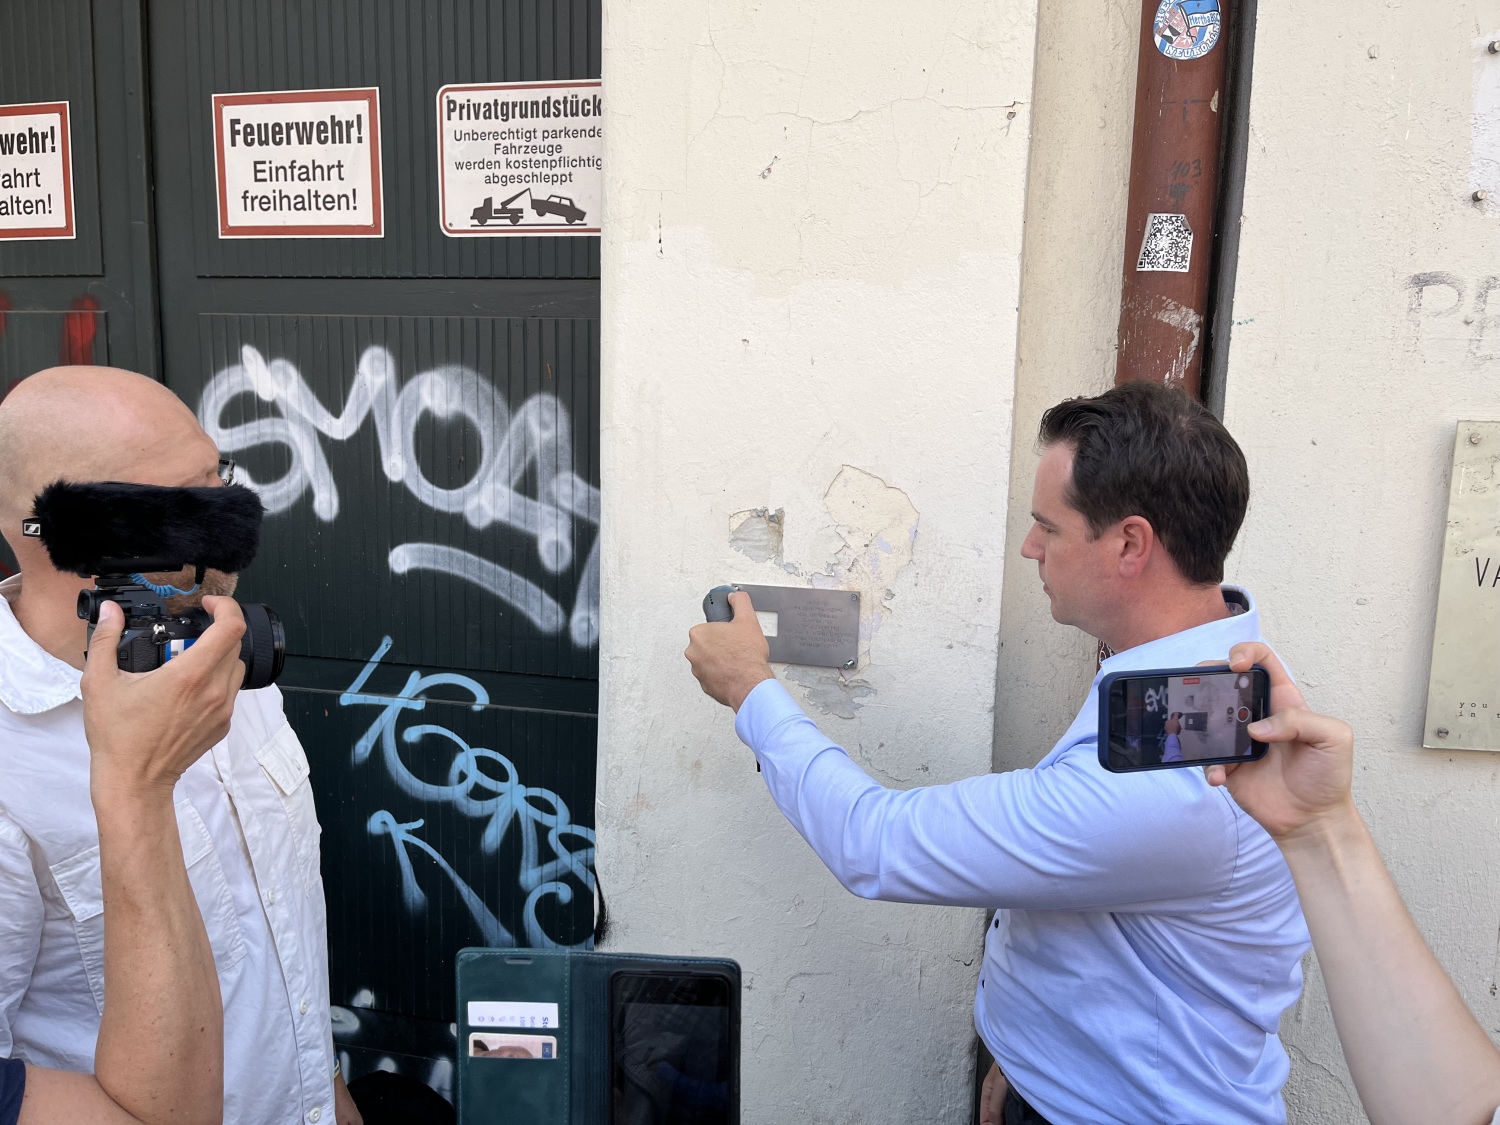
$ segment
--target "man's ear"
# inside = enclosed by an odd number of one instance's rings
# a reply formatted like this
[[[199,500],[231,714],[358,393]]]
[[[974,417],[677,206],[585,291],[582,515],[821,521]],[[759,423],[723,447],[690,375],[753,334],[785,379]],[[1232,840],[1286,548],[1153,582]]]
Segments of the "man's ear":
[[[1120,577],[1130,579],[1139,578],[1149,563],[1155,548],[1154,529],[1144,517],[1132,515],[1121,521],[1116,530],[1120,542],[1118,562]]]

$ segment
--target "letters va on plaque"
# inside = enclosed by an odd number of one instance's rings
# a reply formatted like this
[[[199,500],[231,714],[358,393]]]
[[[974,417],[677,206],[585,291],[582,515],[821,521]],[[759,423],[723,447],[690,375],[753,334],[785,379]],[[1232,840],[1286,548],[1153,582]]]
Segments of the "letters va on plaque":
[[[1500,600],[1500,422],[1462,421],[1457,427],[1446,531],[1443,547],[1423,745],[1433,749],[1500,750]]]

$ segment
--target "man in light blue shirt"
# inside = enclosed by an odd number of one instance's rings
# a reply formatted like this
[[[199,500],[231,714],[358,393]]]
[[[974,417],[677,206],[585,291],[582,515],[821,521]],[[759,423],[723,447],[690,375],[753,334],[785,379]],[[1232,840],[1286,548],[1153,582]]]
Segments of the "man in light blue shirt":
[[[860,896],[895,901],[994,908],[974,1009],[975,1026],[997,1062],[985,1084],[983,1125],[1245,1123],[1279,1125],[1286,1117],[1280,1093],[1290,1065],[1276,1032],[1281,1014],[1300,993],[1308,937],[1288,869],[1267,833],[1195,768],[1110,775],[1097,762],[1097,682],[1067,732],[1035,767],[907,791],[888,790],[871,779],[817,729],[775,679],[748,596],[735,594],[733,621],[694,627],[687,655],[706,693],[737,711],[736,732],[755,752],[774,801],[844,886]],[[1056,620],[1083,628],[1113,650],[1099,673],[1225,661],[1232,644],[1260,638],[1258,612],[1248,592],[1218,584],[1248,501],[1248,478],[1240,448],[1212,415],[1175,389],[1133,383],[1092,399],[1068,400],[1044,415],[1031,528],[1021,553],[1036,562]]]

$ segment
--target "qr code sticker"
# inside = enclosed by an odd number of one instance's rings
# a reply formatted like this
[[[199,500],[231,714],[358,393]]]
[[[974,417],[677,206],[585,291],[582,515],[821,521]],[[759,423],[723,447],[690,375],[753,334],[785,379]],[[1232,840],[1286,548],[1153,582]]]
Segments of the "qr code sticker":
[[[1192,251],[1193,234],[1185,216],[1180,214],[1149,214],[1137,267],[1140,272],[1174,272],[1185,273],[1189,271]]]

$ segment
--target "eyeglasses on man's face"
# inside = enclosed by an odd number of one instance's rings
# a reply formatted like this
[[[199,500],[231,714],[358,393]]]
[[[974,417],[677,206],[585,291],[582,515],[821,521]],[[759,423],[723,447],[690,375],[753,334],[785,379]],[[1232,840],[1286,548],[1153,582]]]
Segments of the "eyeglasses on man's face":
[[[221,457],[218,461],[217,474],[222,484],[227,486],[233,483],[235,472],[235,463],[233,459]]]

